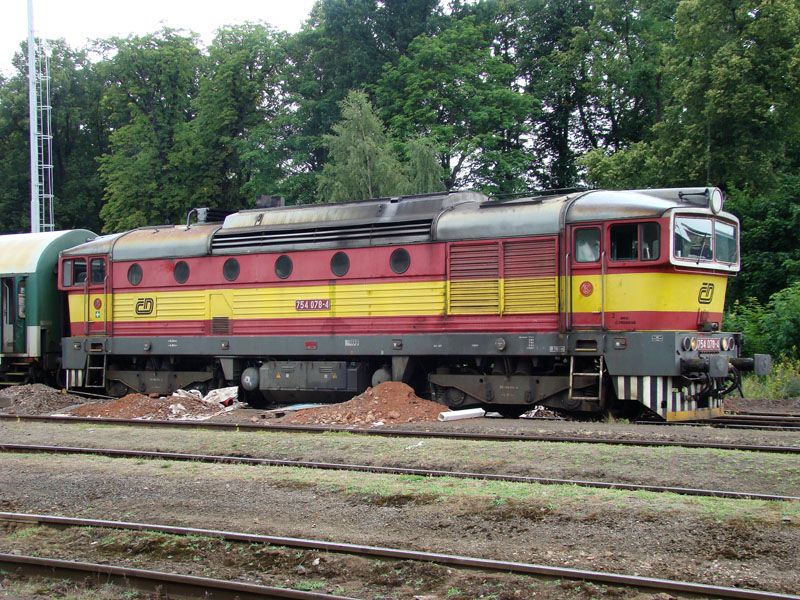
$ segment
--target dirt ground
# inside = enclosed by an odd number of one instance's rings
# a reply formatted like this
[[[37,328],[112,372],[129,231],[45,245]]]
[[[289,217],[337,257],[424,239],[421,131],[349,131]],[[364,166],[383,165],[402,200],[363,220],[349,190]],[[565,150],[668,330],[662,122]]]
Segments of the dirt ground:
[[[552,486],[310,470],[57,455],[33,455],[0,453],[0,510],[154,522],[388,546],[679,579],[789,593],[800,591],[800,502],[761,502]],[[54,424],[0,421],[0,438],[7,442],[79,445],[230,454],[308,460],[351,462],[700,487],[800,496],[800,459],[797,455],[663,447],[651,448],[542,442],[487,442],[358,436],[347,433],[303,434],[299,432],[179,430],[80,423]],[[241,551],[193,543],[192,552],[160,553],[161,544],[122,539],[116,534],[93,538],[112,541],[88,545],[74,532],[0,530],[0,552],[39,549],[40,553],[206,574],[377,599],[492,598],[626,598],[666,600],[672,596],[561,581],[503,578],[417,565],[356,563],[352,557],[300,557],[273,549]],[[734,430],[697,426],[635,425],[624,422],[590,422],[487,418],[443,423],[433,421],[435,410],[400,387],[384,392],[378,387],[348,403],[302,412],[311,424],[339,423],[344,428],[393,428],[444,431],[485,431],[555,437],[575,435],[587,438],[679,440],[800,446],[797,432]],[[238,408],[212,420],[273,425],[274,412]],[[42,403],[19,396],[5,408],[63,411],[58,393]],[[3,592],[26,583],[0,580],[0,598],[47,597]],[[139,397],[118,405],[117,409],[149,405]]]
[[[402,547],[553,565],[612,571],[788,592],[800,590],[800,505],[796,503],[721,500],[646,493],[629,493],[581,488],[374,475],[287,468],[268,468],[91,457],[0,454],[0,510],[145,521]],[[415,595],[398,592],[383,597],[411,598]],[[14,541],[3,538],[0,548],[14,548]],[[654,597],[625,591],[623,597]],[[540,597],[559,598],[564,595],[552,594]]]
[[[557,479],[571,479],[698,488],[800,497],[800,454],[729,451],[672,447],[652,447],[528,441],[511,442],[471,441],[436,438],[416,438],[354,435],[346,432],[326,434],[253,430],[224,430],[172,429],[79,423],[39,423],[0,421],[0,438],[4,443],[54,445],[218,455],[229,455],[323,463],[357,464],[524,476]]]

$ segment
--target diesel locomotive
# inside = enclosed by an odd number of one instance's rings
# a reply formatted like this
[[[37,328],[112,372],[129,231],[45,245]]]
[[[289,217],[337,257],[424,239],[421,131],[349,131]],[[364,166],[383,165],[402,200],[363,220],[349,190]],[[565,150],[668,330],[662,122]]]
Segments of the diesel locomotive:
[[[538,405],[575,413],[625,411],[667,420],[697,419],[721,414],[721,398],[739,387],[742,370],[769,371],[769,356],[741,357],[742,334],[721,329],[727,279],[739,270],[739,222],[722,208],[722,192],[714,187],[616,191],[592,190],[498,201],[473,191],[377,199],[348,203],[249,209],[217,219],[201,208],[197,221],[175,226],[148,227],[96,238],[60,251],[56,276],[68,315],[59,358],[65,384],[120,395],[130,391],[166,393],[178,388],[239,385],[250,403],[344,399],[386,380],[402,381],[452,408],[479,405],[511,416]]]

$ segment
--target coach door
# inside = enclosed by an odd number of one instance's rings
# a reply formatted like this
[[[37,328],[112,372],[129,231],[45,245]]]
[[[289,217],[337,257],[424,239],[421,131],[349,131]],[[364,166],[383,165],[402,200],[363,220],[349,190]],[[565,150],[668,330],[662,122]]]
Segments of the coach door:
[[[24,354],[26,350],[26,314],[25,297],[26,277],[22,276],[4,277],[0,279],[0,303],[2,307],[2,317],[0,321],[0,337],[2,341],[2,348],[0,348],[0,354]]]
[[[569,229],[569,246],[566,258],[566,280],[565,284],[566,300],[567,329],[577,330],[584,329],[600,329],[604,327],[604,313],[605,255],[603,243],[602,228],[599,224],[574,226]]]

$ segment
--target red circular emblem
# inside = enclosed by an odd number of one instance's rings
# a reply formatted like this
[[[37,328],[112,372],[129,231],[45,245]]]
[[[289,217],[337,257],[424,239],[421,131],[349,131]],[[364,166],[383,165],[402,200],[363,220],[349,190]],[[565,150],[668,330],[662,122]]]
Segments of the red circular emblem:
[[[93,304],[95,309],[100,309],[102,305],[102,302],[100,298],[95,298]]]
[[[587,297],[592,295],[593,291],[593,287],[592,283],[588,281],[585,281],[580,284],[580,292],[583,296]]]

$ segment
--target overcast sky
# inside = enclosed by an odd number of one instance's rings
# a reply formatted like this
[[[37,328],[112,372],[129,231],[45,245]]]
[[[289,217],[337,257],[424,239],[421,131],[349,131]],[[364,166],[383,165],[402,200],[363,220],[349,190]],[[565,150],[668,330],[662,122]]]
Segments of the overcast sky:
[[[36,37],[51,39],[65,38],[72,47],[83,47],[91,39],[140,34],[156,31],[164,25],[194,31],[208,44],[213,37],[214,30],[221,26],[249,21],[264,21],[282,30],[297,31],[310,12],[314,0],[80,0],[33,0],[34,28]],[[11,59],[28,35],[27,0],[0,0],[0,71],[7,75],[11,73]]]

